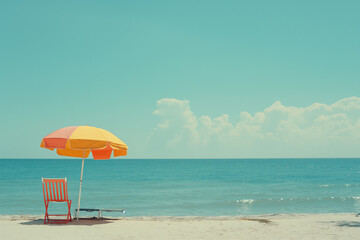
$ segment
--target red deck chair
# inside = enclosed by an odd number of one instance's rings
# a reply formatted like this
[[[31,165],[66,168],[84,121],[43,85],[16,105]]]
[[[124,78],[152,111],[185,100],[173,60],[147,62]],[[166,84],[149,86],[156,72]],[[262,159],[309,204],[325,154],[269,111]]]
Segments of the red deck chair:
[[[42,178],[45,208],[45,212],[44,223],[67,223],[72,220],[71,214],[70,213],[71,203],[72,201],[68,199],[67,180],[67,178],[63,179],[46,179]],[[48,214],[48,209],[50,201],[51,202],[66,202],[68,207],[68,213],[66,214],[51,214],[53,215]],[[50,220],[48,216],[65,216],[68,218],[64,219],[54,219]]]

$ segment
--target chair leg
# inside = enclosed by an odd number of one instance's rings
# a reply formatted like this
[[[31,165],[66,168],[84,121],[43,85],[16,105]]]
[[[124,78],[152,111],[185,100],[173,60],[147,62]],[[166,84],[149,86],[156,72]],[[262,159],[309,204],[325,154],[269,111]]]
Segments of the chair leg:
[[[71,205],[72,201],[70,200],[71,201],[67,201],[68,207],[68,211],[67,222],[70,221],[72,221],[71,210]]]
[[[49,222],[48,210],[49,202],[45,202],[45,212],[44,221],[44,225],[46,223],[46,219],[48,219]]]

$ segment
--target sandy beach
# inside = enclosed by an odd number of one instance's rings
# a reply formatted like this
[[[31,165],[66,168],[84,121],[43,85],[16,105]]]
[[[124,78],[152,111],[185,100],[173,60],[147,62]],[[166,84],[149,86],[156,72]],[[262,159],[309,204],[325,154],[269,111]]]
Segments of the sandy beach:
[[[263,215],[228,217],[127,217],[123,219],[81,220],[78,222],[74,221],[69,224],[64,225],[60,224],[43,224],[43,220],[41,216],[26,216],[4,215],[0,217],[0,230],[2,239],[93,239],[360,239],[360,217],[347,213],[345,214],[299,214]]]

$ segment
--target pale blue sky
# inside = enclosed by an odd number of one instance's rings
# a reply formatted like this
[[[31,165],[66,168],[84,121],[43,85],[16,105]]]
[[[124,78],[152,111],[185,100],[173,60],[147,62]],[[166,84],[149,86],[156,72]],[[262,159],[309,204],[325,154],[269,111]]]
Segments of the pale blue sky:
[[[161,121],[153,112],[157,109],[157,101],[166,98],[190,101],[191,111],[198,117],[205,115],[213,119],[223,114],[229,114],[229,122],[235,125],[239,121],[241,112],[246,111],[252,114],[263,111],[277,100],[286,106],[307,107],[314,103],[332,104],[344,98],[355,96],[360,97],[360,1],[354,1],[153,1],[4,1],[0,1],[0,158],[15,157],[44,158],[58,156],[39,148],[41,138],[56,129],[73,125],[89,125],[104,128],[114,133],[129,145],[129,157],[184,157],[165,147],[167,139],[156,138],[161,144],[150,152],[147,143],[153,141],[154,130]],[[244,155],[229,148],[226,157],[244,157],[257,155]],[[203,153],[193,149],[185,157],[208,157]],[[298,150],[287,154],[293,157],[300,157]],[[270,150],[268,156],[278,156]]]

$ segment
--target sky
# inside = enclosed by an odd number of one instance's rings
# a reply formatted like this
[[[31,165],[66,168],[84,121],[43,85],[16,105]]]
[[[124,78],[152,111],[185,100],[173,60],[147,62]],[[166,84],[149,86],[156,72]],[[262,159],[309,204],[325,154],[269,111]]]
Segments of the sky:
[[[0,158],[58,158],[55,154],[39,147],[42,137],[62,127],[82,125],[96,126],[112,132],[129,146],[128,158],[201,158],[360,157],[360,151],[360,1],[287,1],[156,1],[31,1],[1,0],[0,8]]]

